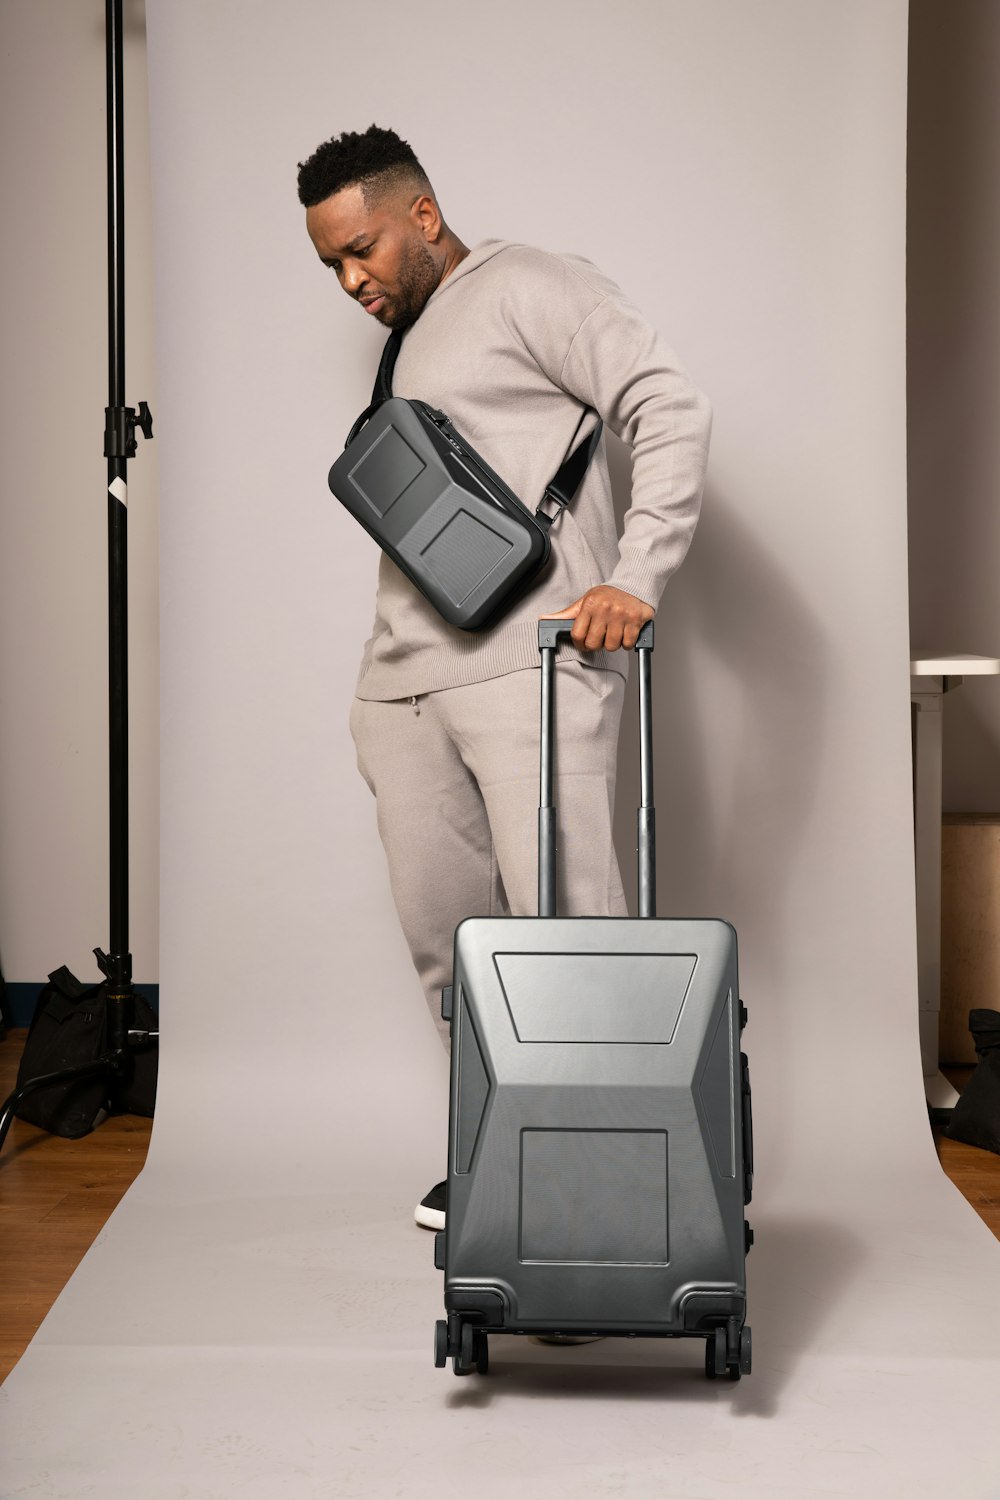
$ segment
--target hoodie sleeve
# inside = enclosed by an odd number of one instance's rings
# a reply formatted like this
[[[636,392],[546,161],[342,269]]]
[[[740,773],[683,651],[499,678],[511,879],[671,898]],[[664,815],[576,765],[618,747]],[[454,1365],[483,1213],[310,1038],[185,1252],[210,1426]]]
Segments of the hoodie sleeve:
[[[610,429],[632,449],[632,502],[624,518],[617,565],[606,582],[639,598],[656,610],[668,579],[684,559],[699,518],[713,414],[707,397],[695,386],[658,331],[621,292],[606,294],[577,327],[559,373],[559,386],[596,410]]]
[[[533,361],[556,386],[593,410],[632,451],[632,497],[619,540],[619,561],[606,581],[657,608],[667,581],[686,555],[700,514],[712,420],[711,405],[651,321],[601,268],[573,251],[556,254],[523,248],[518,253],[530,256],[523,275],[511,277],[506,300],[510,324]]]

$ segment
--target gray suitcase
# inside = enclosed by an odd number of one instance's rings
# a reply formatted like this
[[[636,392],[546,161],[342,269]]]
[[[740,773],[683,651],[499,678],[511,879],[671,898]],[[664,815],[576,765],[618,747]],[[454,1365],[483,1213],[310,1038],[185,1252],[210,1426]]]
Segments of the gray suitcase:
[[[738,1379],[751,1368],[751,1330],[746,1324],[745,1257],[754,1236],[742,1214],[753,1184],[749,1070],[739,1043],[747,1015],[738,991],[736,933],[725,920],[656,918],[650,698],[651,621],[638,638],[642,796],[638,817],[639,919],[555,915],[555,809],[553,805],[553,665],[559,637],[571,633],[572,620],[541,620],[539,626],[542,713],[538,917],[466,918],[455,930],[453,982],[443,992],[442,1009],[452,1034],[446,1228],[435,1237],[435,1267],[444,1271],[445,1318],[435,1325],[435,1364],[442,1368],[451,1357],[455,1375],[487,1372],[489,1335],[554,1334],[704,1338],[706,1375]]]

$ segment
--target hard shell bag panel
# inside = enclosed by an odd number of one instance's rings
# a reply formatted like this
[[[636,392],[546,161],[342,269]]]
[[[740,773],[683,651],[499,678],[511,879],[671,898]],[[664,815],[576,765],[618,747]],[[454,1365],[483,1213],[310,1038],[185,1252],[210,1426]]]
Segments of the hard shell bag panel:
[[[549,531],[554,518],[540,507],[532,511],[460,433],[445,414],[425,401],[392,396],[392,375],[402,339],[401,330],[392,330],[384,347],[370,404],[353,425],[344,450],[328,471],[331,491],[447,622],[467,631],[487,630],[528,593],[548,566],[551,553]],[[541,496],[562,509],[571,504],[599,443],[603,425],[601,420],[562,463]]]

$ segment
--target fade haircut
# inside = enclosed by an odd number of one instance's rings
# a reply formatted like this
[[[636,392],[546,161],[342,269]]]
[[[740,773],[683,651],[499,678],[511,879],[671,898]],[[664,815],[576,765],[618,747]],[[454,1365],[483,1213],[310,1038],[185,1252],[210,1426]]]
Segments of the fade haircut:
[[[409,195],[410,200],[424,193],[434,196],[431,184],[410,146],[390,129],[383,129],[373,123],[364,133],[346,131],[324,143],[303,163],[298,164],[298,195],[301,203],[308,208],[322,202],[345,187],[359,184],[366,210],[370,213]]]

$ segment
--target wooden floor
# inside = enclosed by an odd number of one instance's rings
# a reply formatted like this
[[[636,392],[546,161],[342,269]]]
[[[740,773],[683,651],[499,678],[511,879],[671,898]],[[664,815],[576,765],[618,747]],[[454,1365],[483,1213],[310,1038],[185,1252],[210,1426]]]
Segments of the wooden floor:
[[[0,1155],[0,1269],[0,1381],[11,1371],[58,1294],[145,1161],[152,1121],[124,1114],[107,1120],[90,1135],[74,1141],[53,1136],[22,1121],[15,1121]],[[939,1157],[946,1174],[979,1213],[995,1235],[1000,1239],[1000,1156],[941,1138],[935,1131]],[[11,1031],[0,1043],[0,1100],[13,1089],[26,1031]],[[956,1088],[962,1088],[972,1069],[944,1070]]]
[[[14,1367],[48,1310],[145,1161],[153,1121],[136,1115],[112,1116],[91,1134],[74,1141],[60,1138],[20,1120],[14,1120],[0,1156],[0,1381]],[[6,1098],[13,1088],[27,1030],[11,1030],[0,1044],[0,1098]]]

